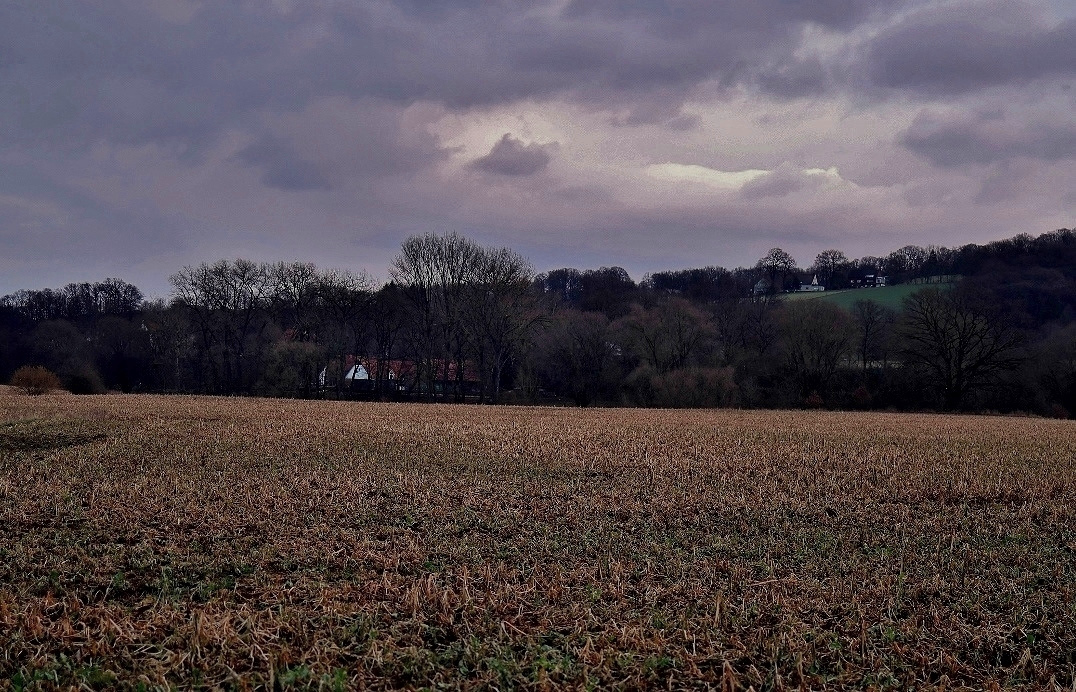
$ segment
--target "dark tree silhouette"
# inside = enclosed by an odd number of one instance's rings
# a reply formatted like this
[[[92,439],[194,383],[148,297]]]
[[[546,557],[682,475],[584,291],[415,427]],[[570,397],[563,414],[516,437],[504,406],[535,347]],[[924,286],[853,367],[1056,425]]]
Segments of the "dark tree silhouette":
[[[853,342],[853,334],[851,322],[846,312],[834,304],[821,300],[794,301],[784,308],[781,317],[781,338],[787,364],[800,388],[800,394],[805,397],[812,391],[823,392],[828,389],[835,374],[851,350]]]
[[[839,272],[846,271],[850,264],[848,258],[841,250],[831,249],[822,252],[817,255],[814,264],[811,269],[825,288],[830,289],[834,288],[834,277]]]
[[[905,343],[903,353],[908,364],[921,366],[928,371],[946,409],[953,410],[961,408],[969,394],[989,384],[1002,372],[1019,364],[1017,349],[1022,340],[1020,334],[993,319],[986,310],[964,291],[931,287],[915,293],[905,299],[902,332]]]
[[[784,290],[784,285],[789,276],[797,269],[796,261],[792,256],[780,248],[773,248],[762,258],[758,262],[756,267],[764,278],[769,282],[768,293],[776,293]]]
[[[894,312],[872,300],[857,300],[853,305],[852,313],[857,330],[857,353],[863,369],[867,369],[871,361],[880,359],[884,354],[884,347],[896,318]]]

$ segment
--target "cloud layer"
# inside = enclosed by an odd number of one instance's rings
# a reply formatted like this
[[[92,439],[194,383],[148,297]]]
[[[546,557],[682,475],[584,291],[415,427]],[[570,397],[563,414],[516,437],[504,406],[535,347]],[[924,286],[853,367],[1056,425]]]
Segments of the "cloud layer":
[[[539,268],[619,264],[634,273],[704,264],[747,265],[776,244],[805,264],[830,246],[855,254],[879,254],[910,243],[964,243],[1073,225],[1076,182],[1076,51],[1076,14],[1049,0],[829,0],[809,3],[763,0],[728,3],[598,0],[424,2],[413,0],[270,2],[16,0],[0,5],[0,277],[0,292],[117,275],[163,295],[168,274],[187,264],[229,256],[302,260],[381,272],[409,233],[456,231],[526,252]]]
[[[532,176],[541,172],[548,166],[551,160],[551,151],[556,146],[533,143],[526,144],[506,133],[493,147],[489,153],[473,161],[471,165],[474,169],[497,175],[514,176]]]

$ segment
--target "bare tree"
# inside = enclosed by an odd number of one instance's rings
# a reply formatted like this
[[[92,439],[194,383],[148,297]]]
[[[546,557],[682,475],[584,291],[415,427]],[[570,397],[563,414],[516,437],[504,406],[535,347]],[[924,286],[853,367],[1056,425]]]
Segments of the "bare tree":
[[[925,368],[932,376],[945,408],[951,410],[960,408],[970,393],[991,383],[1001,372],[1014,368],[1019,362],[1017,349],[1022,340],[1019,333],[1007,328],[988,314],[987,310],[962,291],[932,287],[916,292],[905,299],[902,326],[904,342],[904,357],[907,363]]]
[[[858,300],[853,305],[852,313],[858,333],[858,340],[857,351],[863,370],[867,369],[870,363],[884,357],[884,348],[896,319],[895,312],[871,300]]]
[[[482,249],[474,258],[467,294],[469,298],[465,320],[470,345],[483,374],[482,395],[495,403],[499,397],[504,369],[512,357],[519,352],[546,315],[534,290],[534,271],[529,262],[519,254],[507,248]]]
[[[841,250],[830,249],[822,252],[817,255],[812,270],[819,279],[824,287],[828,289],[832,288],[833,279],[835,274],[839,271],[846,269],[850,264],[846,255]]]
[[[264,345],[259,338],[267,325],[265,318],[272,285],[268,266],[237,258],[233,261],[221,260],[211,265],[204,263],[196,267],[186,267],[170,277],[176,303],[186,308],[199,332],[201,350],[215,387],[221,391],[233,392],[246,390]]]
[[[385,398],[391,383],[389,362],[393,357],[406,326],[407,301],[403,290],[396,284],[391,282],[381,287],[374,296],[369,308],[371,347],[373,354],[373,370],[368,373],[373,382],[373,391],[378,398]]]
[[[392,277],[398,282],[411,309],[410,341],[424,392],[432,395],[438,382],[444,387],[443,397],[447,398],[452,388],[458,400],[463,396],[463,382],[470,357],[476,360],[481,374],[482,397],[496,400],[500,391],[504,368],[542,318],[534,286],[535,278],[533,268],[522,256],[507,248],[484,248],[457,234],[442,236],[429,234],[407,238],[392,265]],[[455,382],[449,382],[454,370]]]
[[[778,327],[776,317],[777,309],[780,303],[780,299],[773,296],[759,296],[747,301],[743,301],[741,305],[743,309],[742,317],[744,321],[743,336],[745,348],[761,357],[767,354],[777,339],[778,333]]]
[[[813,391],[822,392],[828,388],[838,368],[850,353],[852,344],[852,324],[846,312],[828,301],[818,300],[791,302],[782,312],[782,340],[788,364],[795,376],[804,396]]]
[[[318,309],[318,291],[321,275],[315,264],[300,262],[279,262],[265,266],[266,278],[268,286],[267,303],[280,326],[289,333],[289,340],[304,342],[316,342],[318,338],[317,329],[319,320]]]
[[[192,324],[188,309],[181,305],[168,305],[161,300],[147,304],[142,313],[142,324],[147,333],[155,380],[158,388],[174,391],[182,391],[190,386],[184,379],[184,363],[189,362],[190,357],[198,348],[198,335],[192,333]]]
[[[665,374],[673,370],[687,366],[693,357],[700,352],[704,344],[713,338],[715,330],[708,316],[688,301],[681,298],[670,298],[647,310],[635,304],[631,312],[617,323],[616,327],[636,356],[659,374]]]
[[[560,394],[569,396],[577,405],[585,407],[605,397],[611,397],[616,390],[620,377],[617,348],[613,344],[609,318],[600,312],[582,312],[572,309],[564,309],[556,312],[537,340],[538,359],[543,378]]]
[[[885,260],[885,270],[893,275],[918,272],[925,264],[929,255],[927,250],[919,246],[907,245],[891,253]]]
[[[427,396],[433,391],[433,370],[436,358],[440,351],[439,325],[441,317],[438,300],[440,289],[437,265],[441,238],[432,234],[408,237],[403,243],[399,254],[394,257],[390,269],[391,276],[402,287],[409,309],[408,336],[421,380]]]
[[[335,357],[340,376],[335,379],[336,394],[339,398],[347,356],[365,355],[366,347],[373,322],[371,311],[373,300],[372,289],[375,282],[365,273],[356,273],[344,270],[331,270],[318,275],[315,291],[317,298],[317,334],[323,350],[330,359]]]
[[[390,272],[394,279],[402,285],[413,311],[412,338],[420,379],[428,396],[435,392],[434,382],[439,378],[444,387],[443,398],[448,396],[447,388],[450,371],[450,360],[455,361],[457,378],[463,377],[465,336],[462,329],[461,311],[465,287],[475,274],[475,264],[480,260],[481,248],[471,241],[453,232],[445,236],[430,234],[410,237],[404,241],[400,253],[394,258]],[[458,387],[455,395],[461,396]]]
[[[762,258],[758,262],[756,267],[769,282],[769,294],[781,292],[789,275],[796,271],[797,267],[795,259],[789,254],[780,248],[773,248]]]

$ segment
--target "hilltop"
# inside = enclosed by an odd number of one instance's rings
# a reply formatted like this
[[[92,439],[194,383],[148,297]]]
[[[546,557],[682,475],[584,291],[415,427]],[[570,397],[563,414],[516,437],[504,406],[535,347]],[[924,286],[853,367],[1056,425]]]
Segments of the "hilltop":
[[[895,310],[900,310],[906,297],[929,285],[952,284],[954,281],[932,281],[923,283],[912,283],[889,286],[836,290],[820,292],[804,292],[790,293],[783,296],[788,300],[794,301],[819,299],[835,304],[843,309],[850,310],[857,301],[870,300],[882,306]]]

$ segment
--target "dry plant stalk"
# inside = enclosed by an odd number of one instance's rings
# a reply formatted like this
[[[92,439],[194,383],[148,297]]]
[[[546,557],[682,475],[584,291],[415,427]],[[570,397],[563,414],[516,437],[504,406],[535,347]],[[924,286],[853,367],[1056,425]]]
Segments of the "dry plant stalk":
[[[328,688],[494,687],[630,687],[754,689],[876,688],[1071,689],[1076,651],[1076,424],[1059,420],[812,412],[589,410],[437,406],[140,396],[32,398],[0,395],[0,687],[270,686]]]

